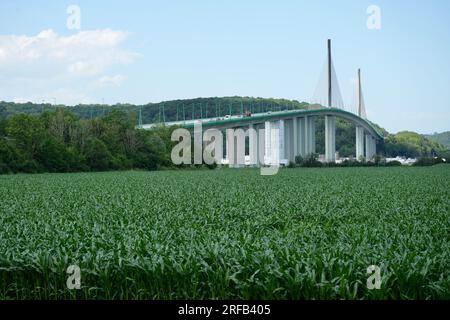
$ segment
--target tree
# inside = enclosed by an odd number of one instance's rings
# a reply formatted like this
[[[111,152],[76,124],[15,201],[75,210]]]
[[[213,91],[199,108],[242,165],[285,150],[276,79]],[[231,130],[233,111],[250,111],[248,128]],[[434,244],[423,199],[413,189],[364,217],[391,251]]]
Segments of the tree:
[[[41,136],[39,143],[37,147],[36,155],[36,159],[41,166],[47,171],[52,172],[66,172],[74,170],[71,166],[74,164],[73,153],[69,153],[66,147],[63,142],[49,134],[50,133],[46,133]]]
[[[91,170],[98,171],[104,171],[110,169],[112,158],[111,154],[104,142],[97,138],[91,138],[87,141],[84,155],[85,153],[86,162],[88,166]]]
[[[12,141],[6,138],[0,138],[0,174],[8,173],[13,172],[17,172],[21,170],[25,161],[22,154],[21,154]]]
[[[41,136],[44,130],[42,123],[39,118],[26,114],[19,114],[12,117],[8,120],[8,124],[6,128],[6,132],[9,137],[15,140],[16,146],[20,148],[29,154],[32,159],[35,155],[40,136]]]

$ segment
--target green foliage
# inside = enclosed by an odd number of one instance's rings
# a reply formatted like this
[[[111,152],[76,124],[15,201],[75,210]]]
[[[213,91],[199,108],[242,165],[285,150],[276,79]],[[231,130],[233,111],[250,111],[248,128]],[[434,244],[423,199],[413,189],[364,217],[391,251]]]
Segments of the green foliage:
[[[346,168],[282,170],[275,176],[261,176],[258,169],[228,170],[180,170],[149,172],[122,172],[0,176],[0,299],[302,299],[450,299],[449,254],[450,166],[381,168]],[[81,290],[68,290],[66,268],[74,263],[81,267]],[[381,290],[367,290],[367,270],[371,264],[381,267]]]
[[[377,146],[377,150],[386,157],[394,157],[401,156],[413,158],[422,157],[438,156],[450,159],[450,150],[444,146],[428,138],[416,133],[407,131],[394,134],[390,134],[385,130],[375,124],[371,123],[375,128],[384,135],[385,139]],[[355,126],[346,120],[338,118],[336,120],[336,150],[341,157],[348,157],[356,153],[355,146]],[[325,127],[323,118],[319,118],[315,120],[316,122],[316,149],[319,154],[325,154]]]
[[[297,155],[295,158],[295,163],[297,166],[304,167],[318,167],[322,166],[322,164],[319,160],[318,162],[319,155],[316,153],[311,153],[313,154],[309,154],[303,158],[301,155]]]
[[[385,137],[384,142],[381,146],[381,150],[385,155],[390,157],[403,156],[412,158],[421,157],[427,157],[444,154],[446,151],[445,147],[415,132],[404,131],[396,134],[390,134]]]
[[[307,103],[282,99],[271,99],[247,97],[213,97],[170,101],[139,106],[127,104],[119,104],[111,106],[101,105],[54,106],[47,104],[36,104],[28,103],[20,104],[0,102],[0,126],[1,152],[0,172],[67,172],[93,170],[122,170],[135,168],[153,170],[173,166],[170,160],[170,150],[174,144],[170,139],[170,134],[174,128],[158,127],[150,131],[136,130],[135,126],[138,122],[137,115],[141,113],[143,123],[170,121],[206,117],[223,116],[229,114],[240,114],[245,111],[260,112],[312,108]],[[441,145],[421,135],[411,132],[403,132],[391,135],[377,125],[372,124],[387,137],[377,148],[380,153],[387,157],[405,156],[410,157],[424,157],[439,156],[450,160],[450,152]],[[336,150],[342,158],[355,155],[355,126],[347,120],[336,118]],[[325,153],[325,129],[323,117],[315,117],[316,131],[316,149],[319,154]],[[311,161],[301,166],[319,166],[318,162]],[[93,149],[99,147],[98,151]]]
[[[86,171],[122,170],[134,168],[139,168],[153,170],[163,167],[171,167],[170,152],[172,144],[170,137],[173,128],[160,127],[150,131],[135,130],[135,114],[114,109],[103,117],[90,120],[79,119],[73,114],[62,108],[58,108],[54,111],[46,111],[39,115],[21,113],[0,120],[0,173],[33,172],[63,172]]]
[[[388,162],[387,163],[386,161],[385,166],[402,166],[401,162],[400,162],[396,160]]]
[[[434,158],[435,157],[423,157],[421,158],[420,158],[412,165],[417,166],[432,166],[438,164],[444,163],[443,159],[438,157]]]
[[[85,150],[86,158],[87,163],[89,167],[96,171],[103,171],[107,170],[113,166],[111,166],[112,156],[106,145],[103,141],[96,138],[92,138],[87,141]]]
[[[0,137],[0,174],[23,171],[24,166],[26,161],[25,157],[21,151],[17,148],[12,140]]]
[[[344,157],[348,157],[355,154],[355,131],[356,129],[354,124],[344,119],[336,117],[336,150],[340,156]],[[316,117],[315,121],[316,129],[316,149],[317,153],[321,154],[325,154],[325,123],[323,117]]]
[[[353,167],[364,166],[366,164],[365,161],[348,160],[346,159],[340,163],[340,166],[345,167]]]
[[[436,133],[435,133],[431,135],[425,135],[425,137],[432,141],[436,142],[436,143],[440,144],[449,150],[450,150],[450,131],[446,131],[448,132]]]
[[[205,165],[207,168],[212,170],[217,168],[218,166],[216,162],[215,162],[211,164],[205,164]]]
[[[36,150],[42,136],[44,128],[43,129],[43,124],[38,117],[33,116],[26,114],[17,114],[10,118],[7,123],[6,127],[6,131],[7,137],[14,141],[16,146],[23,151],[29,153],[32,157],[36,152]]]
[[[37,115],[46,111],[53,112],[59,108],[63,108],[67,111],[71,112],[82,119],[92,119],[105,116],[111,112],[125,112],[126,114],[133,113],[135,119],[141,110],[143,123],[152,123],[174,121],[186,119],[187,120],[201,118],[242,114],[246,111],[254,113],[261,112],[300,109],[304,109],[309,104],[293,100],[282,99],[245,97],[232,96],[234,97],[214,97],[166,101],[158,103],[151,103],[144,105],[118,104],[112,105],[102,105],[98,104],[69,106],[56,106],[48,104],[19,103],[7,102],[0,102],[0,117],[7,117],[12,116],[18,113],[24,113]]]
[[[54,137],[48,134],[44,134],[40,136],[35,156],[35,160],[41,165],[42,165],[44,170],[50,172],[63,172],[70,171],[70,167],[67,166],[74,161],[70,157],[72,156],[63,143],[58,140]]]
[[[296,162],[289,161],[288,165],[286,166],[289,168],[295,168],[296,166]],[[297,156],[296,159],[297,161]]]

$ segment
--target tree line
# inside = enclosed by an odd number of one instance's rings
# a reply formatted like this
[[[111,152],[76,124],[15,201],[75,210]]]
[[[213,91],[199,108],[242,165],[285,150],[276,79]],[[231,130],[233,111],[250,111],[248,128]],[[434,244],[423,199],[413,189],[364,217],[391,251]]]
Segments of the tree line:
[[[134,114],[118,110],[114,110],[102,117],[87,120],[78,118],[72,113],[61,108],[54,111],[50,111],[37,115],[23,113],[0,119],[0,173],[21,172],[33,173],[38,172],[65,172],[140,169],[153,170],[171,166],[170,154],[173,143],[170,139],[171,132],[169,128],[160,127],[150,131],[135,129],[136,122]]]
[[[96,116],[89,116],[93,106],[60,107],[44,108],[40,105],[30,104],[19,104],[0,102],[0,173],[32,172],[65,172],[119,170],[135,169],[154,170],[174,167],[169,156],[175,143],[170,140],[173,128],[158,126],[151,130],[135,129],[139,123],[139,112],[143,112],[138,106],[128,105],[119,105],[104,107],[101,113],[98,106]],[[258,113],[258,105],[263,111],[265,106],[276,110],[284,108],[301,109],[308,107],[307,104],[289,100],[236,97],[228,98],[209,98],[173,101],[164,103],[167,117],[166,121],[176,120],[177,105],[179,118],[179,105],[185,105],[185,114],[188,106],[200,105],[209,106],[199,111],[205,115],[213,116],[215,111],[224,110],[221,106],[234,107],[234,113],[251,108]],[[385,136],[385,141],[376,148],[381,156],[431,157],[438,156],[450,158],[450,152],[440,144],[414,132],[404,132],[392,134],[377,126]],[[342,158],[355,155],[355,125],[343,119],[337,118],[336,127],[336,148]],[[318,116],[316,120],[316,151],[323,155],[325,147],[325,131],[324,120]],[[162,107],[162,103],[146,107],[153,118]]]
[[[212,117],[222,117],[226,115],[237,115],[242,114],[246,111],[257,113],[271,111],[275,111],[299,109],[303,109],[307,107],[309,103],[292,100],[268,98],[231,96],[233,97],[216,97],[200,98],[165,101],[141,105],[125,104],[120,103],[112,105],[98,104],[80,104],[73,106],[69,106],[44,103],[31,103],[33,102],[19,103],[0,101],[0,117],[9,117],[19,113],[33,114],[37,115],[47,111],[54,111],[58,109],[63,108],[71,112],[81,119],[92,119],[104,116],[108,113],[115,110],[133,112],[144,123],[153,123],[175,121],[188,120]]]

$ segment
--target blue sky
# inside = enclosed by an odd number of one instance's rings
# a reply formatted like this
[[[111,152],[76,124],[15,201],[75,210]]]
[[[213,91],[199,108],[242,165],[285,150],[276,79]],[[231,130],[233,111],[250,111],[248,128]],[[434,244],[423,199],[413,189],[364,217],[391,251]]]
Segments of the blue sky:
[[[294,99],[307,101],[312,98],[326,55],[326,39],[333,39],[333,58],[344,101],[348,105],[352,103],[353,83],[357,68],[362,68],[365,103],[369,119],[391,131],[412,130],[424,133],[450,130],[450,40],[450,1],[363,0],[269,1],[260,0],[242,1],[53,1],[33,1],[1,0],[0,5],[0,100],[68,103],[89,102],[107,103],[126,102],[139,104],[170,99],[237,95]],[[369,5],[377,5],[381,11],[381,30],[369,30],[365,24],[369,16],[366,11]],[[81,30],[69,30],[66,25],[69,15],[66,11],[69,5],[77,5],[81,10]]]

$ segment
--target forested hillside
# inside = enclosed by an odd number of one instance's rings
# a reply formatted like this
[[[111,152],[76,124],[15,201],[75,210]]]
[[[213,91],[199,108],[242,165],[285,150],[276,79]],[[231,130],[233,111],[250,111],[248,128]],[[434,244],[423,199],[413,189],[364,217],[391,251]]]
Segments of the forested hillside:
[[[388,134],[385,139],[382,151],[385,154],[392,156],[421,157],[419,156],[437,156],[448,157],[450,153],[444,146],[417,133],[408,131],[404,131],[396,134]]]
[[[440,144],[447,148],[448,149],[450,149],[450,131],[446,131],[446,132],[439,133],[435,133],[430,135],[423,135],[430,140]]]
[[[17,172],[61,172],[119,170],[136,168],[150,170],[173,167],[169,157],[174,144],[170,139],[172,129],[161,126],[149,131],[135,129],[141,119],[142,123],[147,123],[217,116],[223,116],[227,114],[241,114],[246,111],[255,112],[301,109],[311,107],[307,103],[287,100],[240,97],[228,97],[224,98],[205,98],[170,101],[139,106],[133,105],[96,105],[58,106],[28,103],[20,104],[0,102],[0,173]],[[413,132],[403,132],[392,136],[379,126],[379,130],[385,134],[385,142],[378,146],[379,153],[386,156],[394,156],[401,155],[411,157],[434,156],[449,156],[449,152],[441,145]],[[341,156],[355,155],[355,126],[347,121],[337,118],[336,147]],[[316,123],[317,153],[324,154],[324,120],[318,116]]]
[[[47,111],[54,111],[59,108],[63,108],[82,119],[91,119],[103,116],[112,111],[117,110],[129,112],[134,112],[137,118],[141,112],[142,123],[166,122],[170,121],[185,120],[218,116],[242,114],[247,110],[253,113],[271,111],[302,109],[306,108],[308,103],[282,99],[273,99],[246,97],[224,97],[220,98],[216,97],[166,101],[157,103],[151,103],[143,105],[120,104],[110,105],[92,104],[88,105],[84,104],[70,106],[46,104],[0,102],[0,116],[7,117],[20,113],[34,114],[37,115]]]
[[[159,168],[171,166],[170,157],[170,152],[172,144],[170,140],[170,129],[162,127],[151,131],[135,130],[135,114],[117,110],[112,111],[102,117],[89,120],[81,119],[64,109],[59,109],[55,111],[47,111],[39,115],[17,114],[8,118],[3,118],[0,122],[0,173],[17,172],[60,172],[118,170],[136,168],[155,170]]]

